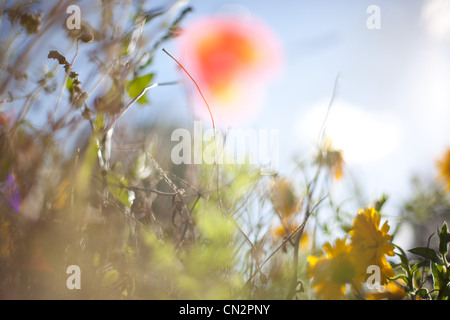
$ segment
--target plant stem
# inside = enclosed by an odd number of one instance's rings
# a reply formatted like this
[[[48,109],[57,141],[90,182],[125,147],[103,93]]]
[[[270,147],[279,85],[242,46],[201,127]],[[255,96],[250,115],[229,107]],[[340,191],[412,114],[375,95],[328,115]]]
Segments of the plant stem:
[[[290,300],[294,297],[296,291],[298,274],[298,254],[300,241],[303,234],[304,227],[299,231],[296,237],[295,241],[294,248],[293,274],[291,282],[291,287],[288,294],[287,299]],[[316,172],[314,178],[310,184],[308,188],[308,193],[304,219],[301,225],[306,226],[307,221],[314,210],[315,206],[312,210],[311,207],[311,203],[314,192],[316,188],[319,177],[320,176],[321,166],[319,165]]]

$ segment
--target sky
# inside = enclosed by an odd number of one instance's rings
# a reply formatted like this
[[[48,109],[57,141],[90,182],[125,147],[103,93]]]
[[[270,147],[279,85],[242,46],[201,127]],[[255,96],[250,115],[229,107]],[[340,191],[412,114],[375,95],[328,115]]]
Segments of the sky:
[[[278,37],[284,51],[284,67],[278,76],[266,87],[264,103],[258,115],[248,125],[255,128],[276,129],[280,131],[280,173],[290,174],[294,157],[308,158],[311,154],[333,92],[335,80],[339,76],[335,99],[328,118],[326,131],[336,147],[343,150],[348,174],[358,181],[369,199],[375,199],[383,193],[389,193],[392,207],[400,206],[410,193],[412,176],[417,174],[432,178],[435,174],[435,161],[450,144],[450,54],[450,29],[447,22],[450,18],[450,9],[446,2],[410,0],[380,1],[319,0],[311,1],[220,1],[192,0],[194,11],[183,22],[184,26],[201,17],[223,13],[250,14],[262,19]],[[152,102],[165,104],[164,113],[182,119],[190,109],[186,106],[185,89],[166,87],[152,93]],[[166,81],[180,76],[173,62],[161,52],[155,60],[158,70],[158,81]],[[369,30],[367,20],[371,15],[366,9],[374,3],[380,8],[381,29]],[[165,46],[173,52],[177,52],[177,40]],[[436,10],[432,6],[444,6]]]

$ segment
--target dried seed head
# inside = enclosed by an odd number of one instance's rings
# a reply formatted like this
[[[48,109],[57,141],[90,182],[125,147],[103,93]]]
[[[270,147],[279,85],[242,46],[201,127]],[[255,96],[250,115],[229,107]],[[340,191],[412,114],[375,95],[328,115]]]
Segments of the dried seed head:
[[[78,39],[86,43],[92,42],[94,39],[94,35],[90,32],[86,33],[83,33]]]
[[[24,13],[20,18],[20,23],[24,29],[25,29],[28,34],[33,34],[38,32],[42,24],[41,19],[42,15],[41,13],[33,14],[28,13]]]

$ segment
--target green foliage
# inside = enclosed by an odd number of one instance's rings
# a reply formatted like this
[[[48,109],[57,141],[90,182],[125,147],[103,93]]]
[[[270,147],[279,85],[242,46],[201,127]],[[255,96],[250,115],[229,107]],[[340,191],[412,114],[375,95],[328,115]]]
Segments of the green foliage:
[[[149,86],[152,80],[153,80],[154,75],[155,74],[152,73],[137,77],[136,77],[132,80],[128,82],[126,86],[127,88],[127,92],[130,97],[134,97],[138,96],[145,87]],[[137,102],[141,104],[145,104],[149,102],[145,95],[144,94]]]
[[[445,221],[441,229],[442,230],[438,230],[439,240],[439,252],[445,257],[448,252],[448,244],[450,241],[450,234],[448,230],[448,227],[446,222]]]
[[[406,293],[413,297],[417,297],[421,299],[428,299],[449,300],[449,282],[450,280],[449,265],[446,258],[447,250],[446,246],[448,243],[445,235],[447,234],[447,224],[444,222],[441,229],[437,231],[442,237],[439,244],[439,252],[429,247],[418,247],[407,250],[422,259],[417,262],[411,262],[404,251],[399,246],[395,247],[401,252],[396,254],[400,257],[401,262],[399,266],[402,268],[403,273],[398,274],[393,280],[403,280],[402,285]],[[431,290],[425,288],[427,275],[430,275],[432,279]]]
[[[435,263],[443,264],[443,262],[436,252],[436,251],[430,248],[422,247],[418,247],[408,250],[410,252],[423,258],[430,260]]]

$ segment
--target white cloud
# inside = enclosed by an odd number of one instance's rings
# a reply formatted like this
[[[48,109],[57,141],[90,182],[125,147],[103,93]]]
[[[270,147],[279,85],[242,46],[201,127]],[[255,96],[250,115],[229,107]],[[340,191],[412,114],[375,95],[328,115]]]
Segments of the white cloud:
[[[424,3],[422,11],[422,20],[425,24],[428,31],[431,35],[439,39],[444,40],[450,40],[450,1],[446,0],[429,0]]]
[[[325,129],[327,137],[331,139],[335,148],[342,149],[346,163],[371,163],[379,160],[387,156],[395,149],[399,142],[401,132],[399,124],[395,122],[393,117],[390,115],[372,112],[356,106],[341,100],[334,103],[330,112]],[[302,135],[305,134],[311,139],[317,139],[321,127],[326,114],[326,102],[312,109],[303,120],[301,127]]]

